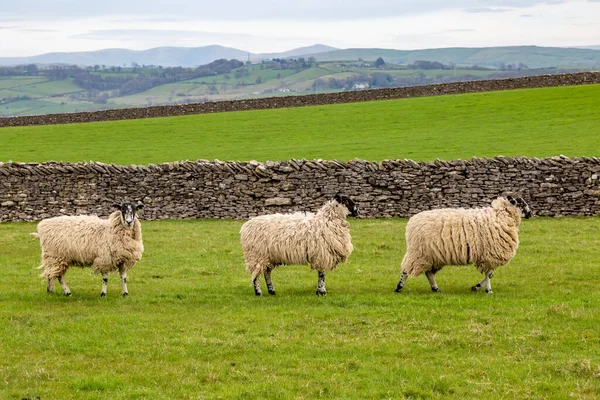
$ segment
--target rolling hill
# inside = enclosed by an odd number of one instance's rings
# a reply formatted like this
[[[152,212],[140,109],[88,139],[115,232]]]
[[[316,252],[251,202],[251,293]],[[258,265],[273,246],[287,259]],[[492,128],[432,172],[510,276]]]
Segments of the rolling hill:
[[[563,66],[583,66],[600,68],[600,51],[591,49],[526,46],[511,46],[507,47],[461,48],[448,48],[413,50],[367,49],[362,48],[337,50],[312,55],[319,61],[356,60],[360,58],[366,61],[374,61],[381,56],[387,63],[400,64],[410,64],[420,60],[437,61],[445,64],[493,66],[497,67],[503,64],[517,64],[522,63],[531,68],[543,68]]]
[[[97,65],[116,66],[130,65],[134,62],[140,65],[151,65],[167,67],[174,67],[178,66],[189,67],[207,64],[218,59],[237,59],[245,62],[248,58],[255,60],[278,58],[300,57],[304,55],[337,50],[333,47],[322,45],[317,45],[299,48],[280,53],[256,54],[247,51],[216,45],[208,46],[188,48],[184,47],[162,47],[139,51],[124,49],[109,49],[86,52],[66,52],[50,53],[28,57],[0,57],[0,65],[45,64],[69,64],[89,66]]]
[[[492,66],[498,67],[504,64],[524,64],[531,68],[541,68],[567,66],[574,67],[600,68],[600,50],[588,48],[570,48],[527,46],[492,47],[476,48],[447,48],[412,50],[381,49],[373,48],[339,49],[324,45],[319,44],[312,46],[299,48],[284,52],[256,54],[243,50],[215,45],[189,48],[183,47],[162,47],[139,51],[124,49],[109,49],[87,52],[51,53],[27,57],[0,57],[0,65],[39,64],[60,64],[120,66],[130,65],[134,62],[140,65],[159,65],[164,67],[181,66],[185,67],[203,65],[218,59],[237,59],[245,61],[249,58],[254,62],[272,58],[314,57],[319,61],[357,60],[373,61],[381,56],[387,63],[398,64],[409,64],[419,60],[436,61],[447,64]]]

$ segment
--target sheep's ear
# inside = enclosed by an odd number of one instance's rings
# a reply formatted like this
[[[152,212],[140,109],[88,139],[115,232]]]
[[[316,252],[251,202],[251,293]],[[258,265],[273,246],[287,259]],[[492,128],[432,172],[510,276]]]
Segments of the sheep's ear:
[[[143,204],[139,204],[136,206],[136,210],[141,210],[145,207],[144,206]]]
[[[111,206],[117,210],[121,210],[121,205],[116,203]]]
[[[517,205],[517,200],[511,196],[509,195],[506,197],[509,202],[514,205]]]
[[[338,203],[342,203],[342,197],[339,193],[334,196],[334,200],[338,202]]]

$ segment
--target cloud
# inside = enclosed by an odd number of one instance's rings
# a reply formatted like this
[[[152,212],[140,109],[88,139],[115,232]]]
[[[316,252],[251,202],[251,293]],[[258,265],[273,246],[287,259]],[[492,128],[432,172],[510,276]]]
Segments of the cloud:
[[[270,43],[272,47],[277,44],[281,47],[291,43],[302,45],[313,43],[312,39],[296,36],[284,37],[278,37],[276,31],[273,37],[244,33],[203,31],[168,29],[113,29],[111,30],[96,30],[80,34],[73,35],[68,38],[87,41],[97,41],[101,43],[119,43],[119,46],[125,46],[129,48],[140,49],[180,46],[187,47],[199,47],[213,45],[221,45],[226,47],[243,48],[252,48],[259,43]]]
[[[112,30],[97,30],[71,36],[71,38],[77,39],[96,40],[140,40],[138,39],[153,40],[160,39],[162,40],[175,38],[198,39],[216,40],[217,39],[230,39],[251,38],[258,37],[250,34],[224,33],[199,31],[185,30],[165,30],[143,29],[116,29]]]
[[[43,33],[58,32],[60,31],[53,29],[37,29],[21,28],[23,29],[18,29],[22,32]]]
[[[511,11],[511,9],[507,8],[469,8],[471,9],[466,9],[465,12],[470,13],[499,13]]]
[[[86,17],[115,17],[120,18],[129,16],[154,21],[162,21],[183,19],[190,20],[220,20],[224,21],[273,20],[308,20],[312,21],[325,20],[358,20],[374,18],[387,18],[451,10],[478,9],[526,8],[536,5],[560,4],[566,0],[501,0],[487,1],[483,8],[481,0],[460,0],[451,2],[444,0],[305,0],[298,2],[263,0],[229,0],[225,2],[210,2],[182,0],[169,0],[167,8],[163,0],[108,0],[98,1],[63,0],[59,2],[52,2],[47,0],[11,1],[10,6],[1,7],[1,3],[9,0],[0,0],[0,6],[6,17],[10,16],[23,18],[66,19]]]
[[[476,30],[474,29],[450,29],[446,30],[437,33],[463,33],[476,32]]]

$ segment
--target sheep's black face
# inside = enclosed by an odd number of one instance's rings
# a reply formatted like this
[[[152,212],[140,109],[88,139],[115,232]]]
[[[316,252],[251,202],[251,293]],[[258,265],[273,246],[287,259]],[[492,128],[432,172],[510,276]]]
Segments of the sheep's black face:
[[[133,226],[137,213],[137,211],[143,208],[143,205],[137,205],[130,203],[123,203],[120,205],[115,203],[114,207],[121,212],[121,219],[124,226],[129,228]]]
[[[334,197],[334,200],[343,205],[348,209],[350,215],[354,217],[358,217],[358,208],[353,200],[348,197],[349,196],[338,194]]]
[[[507,196],[507,200],[513,205],[521,210],[523,216],[527,219],[531,217],[532,215],[532,211],[528,204],[526,202],[522,197],[514,198],[511,196]]]

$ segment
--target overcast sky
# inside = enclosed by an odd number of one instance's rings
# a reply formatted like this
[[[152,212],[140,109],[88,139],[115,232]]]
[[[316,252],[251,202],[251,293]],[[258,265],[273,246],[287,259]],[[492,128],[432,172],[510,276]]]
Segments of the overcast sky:
[[[196,47],[216,44],[256,53],[278,52],[319,43],[341,48],[370,47],[405,49],[523,45],[556,46],[577,46],[600,45],[600,0],[456,0],[286,0],[214,0],[208,1],[154,0],[0,0],[0,57],[28,56],[51,52],[89,51],[110,48],[125,48],[139,50],[164,46]]]

